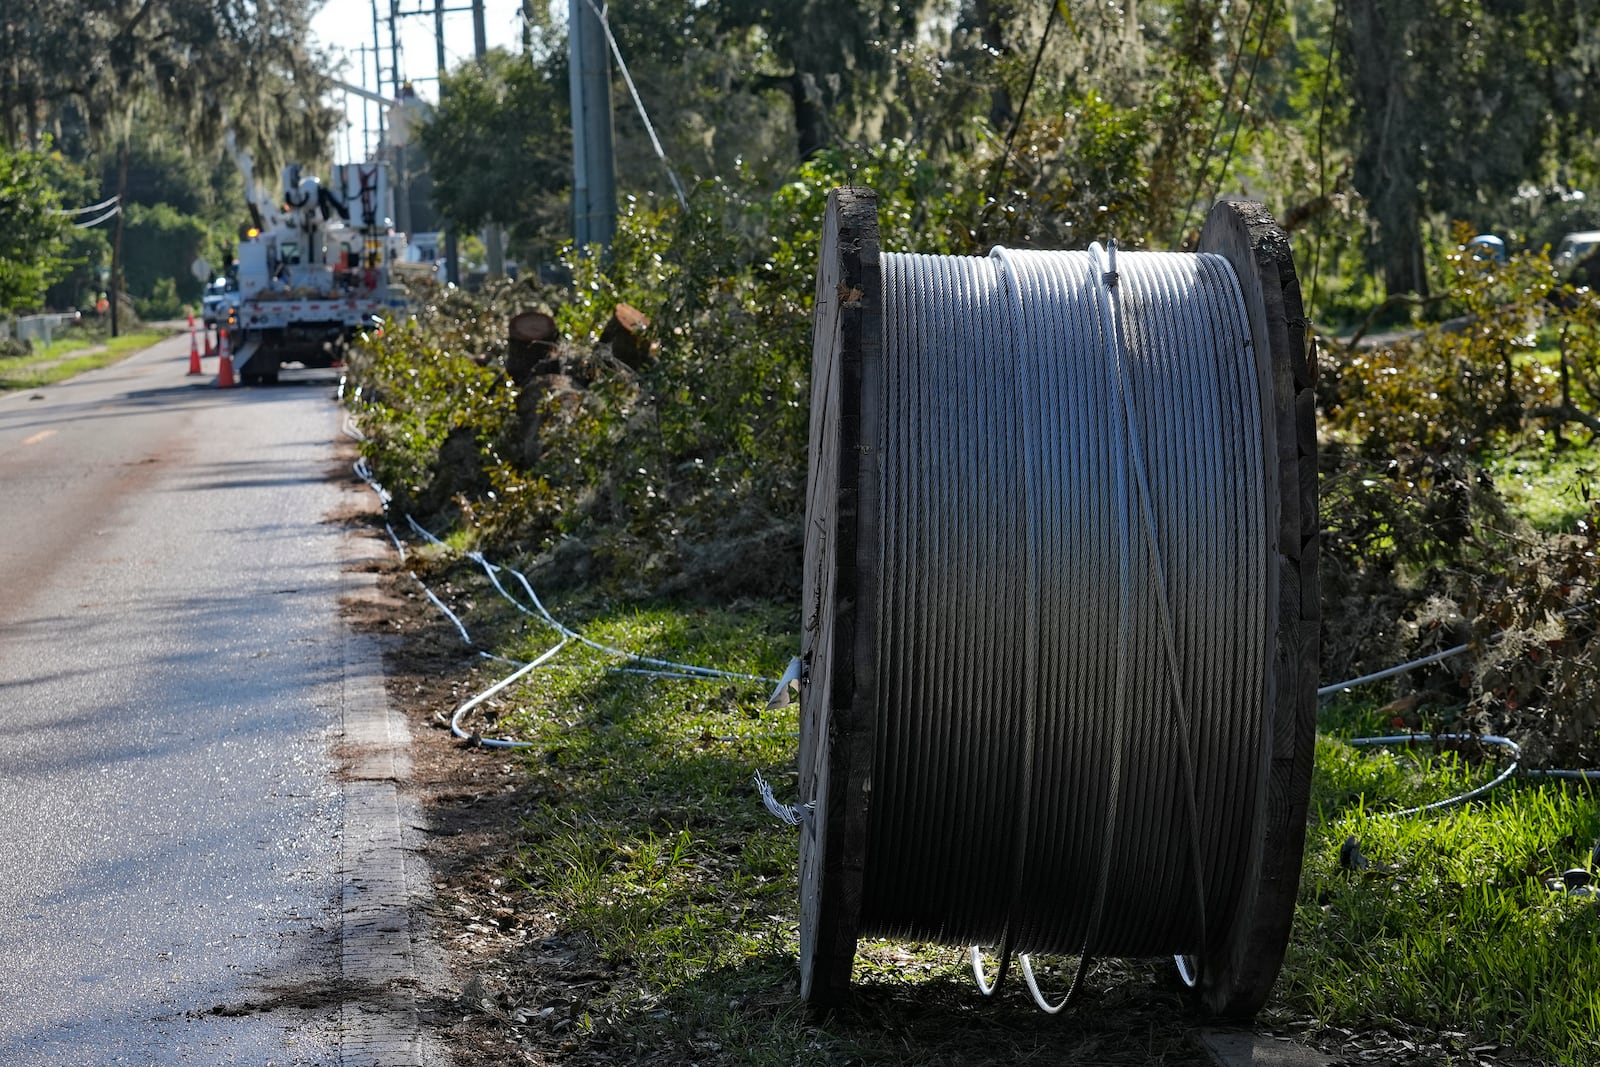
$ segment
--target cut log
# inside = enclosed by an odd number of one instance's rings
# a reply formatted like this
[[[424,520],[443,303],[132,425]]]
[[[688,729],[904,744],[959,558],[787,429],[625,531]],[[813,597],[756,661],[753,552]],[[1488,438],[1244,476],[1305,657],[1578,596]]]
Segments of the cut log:
[[[648,338],[650,319],[641,312],[626,303],[619,303],[615,307],[613,316],[600,334],[600,341],[610,346],[613,356],[635,371],[640,370],[655,358],[655,343]]]
[[[511,317],[508,324],[508,345],[505,363],[508,376],[519,386],[526,386],[533,375],[553,372],[557,367],[545,365],[554,362],[555,346],[558,340],[556,323],[552,316],[540,311],[532,310],[521,312]]]

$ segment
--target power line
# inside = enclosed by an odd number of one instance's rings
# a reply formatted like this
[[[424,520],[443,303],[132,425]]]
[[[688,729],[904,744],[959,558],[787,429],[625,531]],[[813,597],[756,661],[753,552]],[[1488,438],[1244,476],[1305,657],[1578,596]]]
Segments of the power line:
[[[1239,108],[1235,121],[1227,152],[1224,156],[1210,199],[1214,202],[1220,192],[1228,170],[1251,93],[1275,10],[1277,0],[1270,0],[1267,9],[1252,61],[1250,73],[1244,90],[1240,97]]]
[[[87,222],[77,222],[73,224],[75,228],[84,229],[91,228],[119,215],[122,209],[120,204],[116,204],[103,214]]]
[[[1011,157],[1015,139],[1020,129],[1026,109],[1056,16],[1059,12],[1065,20],[1069,16],[1063,7],[1063,0],[1056,0],[1050,6],[1041,36],[1017,110],[1007,135],[1003,151],[995,166],[995,172],[991,187],[990,200],[994,201],[998,197],[1004,178],[1005,169]]]
[[[1170,244],[1178,246],[1188,230],[1195,202],[1200,196],[1202,184],[1209,168],[1209,160],[1222,124],[1225,119],[1243,52],[1254,15],[1257,0],[1251,0],[1241,32],[1239,45],[1236,49],[1217,117],[1202,155],[1201,164],[1197,171],[1195,187],[1186,205],[1184,215],[1178,230],[1173,236]]]
[[[118,195],[113,196],[97,204],[88,206],[70,209],[57,208],[53,209],[53,213],[63,215],[81,215],[103,210],[114,204],[118,201]]]
[[[606,11],[596,5],[595,0],[584,0],[594,13],[605,36],[656,154],[666,170],[681,208],[687,210],[688,205],[686,193],[659,140],[615,38],[610,27]]]

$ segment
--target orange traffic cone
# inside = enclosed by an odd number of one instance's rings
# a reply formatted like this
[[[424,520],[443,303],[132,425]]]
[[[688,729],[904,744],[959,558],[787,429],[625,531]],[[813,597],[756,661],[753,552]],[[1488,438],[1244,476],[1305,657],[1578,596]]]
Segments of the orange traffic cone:
[[[190,349],[188,375],[192,376],[202,374],[199,349],[191,315],[190,328],[191,344]]]
[[[219,363],[217,384],[219,388],[232,388],[235,384],[234,371],[230,348],[230,341],[228,331],[222,327],[219,331]]]
[[[209,358],[216,354],[212,341],[211,331],[208,326],[204,332],[204,356]]]

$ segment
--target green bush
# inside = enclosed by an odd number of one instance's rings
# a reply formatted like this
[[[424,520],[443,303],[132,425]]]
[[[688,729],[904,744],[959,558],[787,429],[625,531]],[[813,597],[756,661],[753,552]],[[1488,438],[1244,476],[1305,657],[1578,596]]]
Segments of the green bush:
[[[165,280],[176,294],[175,306],[185,302],[198,305],[205,283],[192,276],[191,265],[208,247],[210,236],[206,222],[198,217],[183,214],[166,204],[150,206],[131,204],[127,207],[123,247],[123,270],[128,292],[141,299],[163,300],[158,286]]]
[[[152,294],[149,298],[135,298],[135,308],[140,319],[146,321],[181,318],[184,314],[185,305],[180,299],[173,279],[164,277],[156,280]]]
[[[1595,669],[1600,663],[1600,625],[1588,605],[1600,580],[1600,509],[1581,464],[1564,467],[1574,475],[1565,527],[1540,531],[1508,503],[1492,471],[1510,469],[1500,456],[1566,448],[1565,426],[1600,432],[1600,356],[1595,351],[1600,309],[1593,294],[1560,286],[1543,252],[1520,254],[1503,263],[1474,261],[1464,247],[1471,231],[1458,229],[1460,244],[1445,263],[1453,283],[1446,295],[1461,317],[1388,346],[1323,356],[1318,394],[1322,415],[1322,592],[1325,622],[1323,675],[1334,681],[1470,641],[1470,654],[1417,671],[1394,684],[1417,711],[1402,725],[1507,732],[1526,744],[1535,763],[1600,760]]]
[[[827,191],[841,184],[867,184],[879,192],[885,248],[963,251],[971,233],[953,221],[960,203],[947,176],[903,145],[873,153],[824,153],[771,192],[755,196],[748,184],[707,182],[694,191],[688,211],[629,199],[608,257],[566,255],[575,282],[569,292],[549,295],[521,285],[492,290],[479,301],[450,290],[428,296],[416,324],[372,341],[350,364],[371,436],[367,447],[379,476],[410,504],[434,508],[451,499],[482,535],[542,553],[559,543],[582,545],[591,574],[611,574],[648,589],[738,590],[754,578],[776,583],[774,593],[797,579],[808,439],[811,302]],[[502,373],[505,315],[543,303],[555,308],[563,345],[559,373],[542,378],[531,396],[521,396]],[[620,302],[641,310],[651,322],[638,341],[651,355],[630,368],[598,340]],[[477,442],[479,463],[468,463],[466,444],[446,450],[451,434]]]
[[[501,373],[483,365],[490,315],[458,290],[451,290],[444,301],[425,304],[415,319],[364,335],[348,359],[353,385],[346,398],[366,431],[362,451],[377,478],[394,496],[397,509],[431,516],[453,503],[460,490],[482,482],[484,463],[496,462],[494,443],[515,413],[515,396]],[[451,434],[468,434],[480,447],[468,469],[453,471],[457,485],[439,477],[440,456]],[[470,318],[460,315],[463,305],[475,308]],[[462,331],[463,322],[479,328]]]

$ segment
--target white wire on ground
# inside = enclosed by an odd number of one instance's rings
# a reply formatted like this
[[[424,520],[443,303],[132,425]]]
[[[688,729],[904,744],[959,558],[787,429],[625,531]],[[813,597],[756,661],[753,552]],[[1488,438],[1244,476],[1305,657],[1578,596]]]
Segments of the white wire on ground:
[[[1471,648],[1470,643],[1462,643],[1453,647],[1405,662],[1398,665],[1327,686],[1320,687],[1317,692],[1319,698],[1356,687],[1403,674],[1420,667],[1466,652]],[[1596,606],[1593,602],[1569,608],[1558,614],[1561,619],[1578,616]],[[1505,635],[1505,630],[1489,636],[1491,641]]]
[[[1452,734],[1407,734],[1345,739],[1344,743],[1357,747],[1400,744],[1414,744],[1420,741],[1439,741],[1463,743],[1475,742],[1499,746],[1509,751],[1512,757],[1511,763],[1491,781],[1452,797],[1400,810],[1378,813],[1375,818],[1394,818],[1452,807],[1487,793],[1516,774],[1520,764],[1520,747],[1508,738],[1496,735]]]
[[[597,642],[566,626],[549,613],[526,577],[521,571],[491,563],[479,553],[469,552],[466,557],[477,563],[485,572],[496,589],[514,608],[531,617],[538,618],[562,635],[601,653],[672,672],[680,672],[683,677],[712,678],[778,684],[780,679],[718,669],[640,655]],[[506,590],[495,573],[502,570],[512,575],[522,586],[533,606],[531,610]]]
[[[408,513],[405,518],[412,531],[424,540],[435,547],[442,548],[448,548],[447,544],[417,522],[413,516]]]
[[[1469,644],[1464,643],[1454,647],[1425,656],[1388,668],[1345,681],[1321,687],[1317,691],[1318,698],[1324,697],[1363,685],[1403,674],[1415,669],[1469,651]]]
[[[644,671],[626,668],[609,669],[651,676],[697,679],[716,678],[743,681],[778,684],[780,679],[702,666],[636,654],[592,640],[562,623],[547,610],[525,575],[518,570],[493,563],[477,552],[466,552],[465,556],[483,569],[498,593],[513,607],[522,613],[539,619],[563,636],[605,654],[658,669]],[[356,474],[376,492],[387,510],[391,497],[374,479],[363,459],[357,463]],[[405,520],[416,535],[435,547],[449,549],[447,544],[408,514]],[[497,576],[501,570],[517,578],[533,607],[532,611],[507,589]],[[461,622],[428,590],[428,595],[449,615],[458,628],[462,629]],[[390,534],[403,558],[405,550],[390,528]]]
[[[406,562],[408,555],[407,550],[395,532],[391,524],[386,520],[384,525],[387,533],[395,547],[400,558],[401,562]]]
[[[1524,777],[1535,778],[1545,778],[1591,782],[1600,782],[1600,769],[1536,769],[1524,768],[1521,773]]]
[[[1346,743],[1357,746],[1387,744],[1419,740],[1425,737],[1453,740],[1477,740],[1487,744],[1510,745],[1517,757],[1508,770],[1484,786],[1450,799],[1397,812],[1385,813],[1385,817],[1410,814],[1454,805],[1487,792],[1510,778],[1518,769],[1520,749],[1508,739],[1492,735],[1423,735],[1419,734],[1347,739]],[[1462,644],[1342,682],[1320,687],[1317,692],[1319,698],[1328,696],[1374,682],[1397,676],[1426,665],[1467,652],[1471,648],[1469,643]],[[1521,768],[1522,777],[1600,782],[1600,769],[1543,769]],[[1561,612],[1563,618],[1576,615],[1596,606],[1590,603]],[[1491,636],[1491,640],[1502,635],[1498,633]]]
[[[758,770],[753,777],[753,782],[765,808],[775,819],[791,827],[799,827],[802,823],[802,812],[799,807],[781,804],[776,798],[772,788]]]
[[[468,631],[457,615],[413,571],[409,573],[422,589],[426,596],[455,626],[463,642],[470,646],[474,644]]]
[[[482,567],[501,596],[523,614],[533,614],[503,587],[495,572],[505,569],[519,580],[537,610],[536,616],[558,631],[562,640],[528,664],[520,664],[477,647],[461,619],[413,572],[409,572],[433,604],[453,623],[464,644],[475,649],[481,658],[515,665],[517,670],[456,708],[447,720],[453,736],[489,748],[530,748],[533,742],[488,738],[466,731],[461,724],[465,716],[488,699],[536,669],[551,667],[549,661],[571,641],[649,667],[603,667],[604,671],[646,677],[704,681],[717,678],[762,682],[778,680],[640,656],[589,640],[559,622],[544,607],[525,575],[513,569],[499,567],[475,552],[466,555]],[[403,562],[407,552],[387,518],[392,497],[374,477],[364,457],[354,464],[354,473],[377,495],[385,515],[385,527]],[[789,826],[800,826],[804,811],[780,804],[763,778],[757,773],[757,785],[763,804],[774,817]],[[407,514],[405,519],[417,535],[434,546],[447,549],[448,545]],[[711,739],[727,742],[746,739],[753,735],[711,735]],[[347,426],[346,433],[359,438],[359,430]]]
[[[514,672],[459,706],[451,716],[449,722],[452,733],[459,738],[470,740],[485,747],[510,749],[532,747],[534,742],[504,739],[491,739],[467,733],[460,724],[467,714],[503,690],[545,664],[565,647],[568,641],[564,639],[532,661],[521,666]]]

